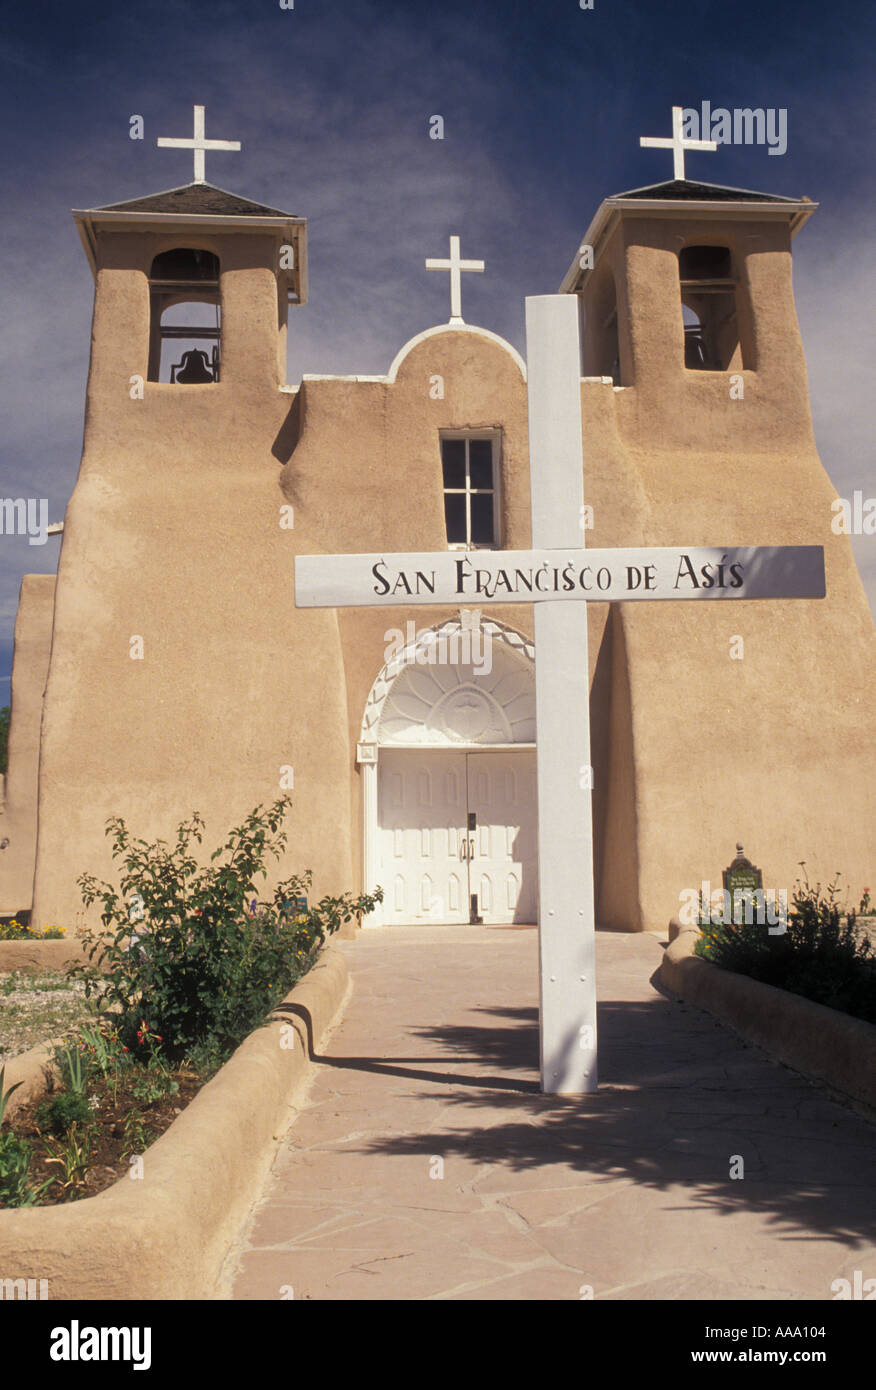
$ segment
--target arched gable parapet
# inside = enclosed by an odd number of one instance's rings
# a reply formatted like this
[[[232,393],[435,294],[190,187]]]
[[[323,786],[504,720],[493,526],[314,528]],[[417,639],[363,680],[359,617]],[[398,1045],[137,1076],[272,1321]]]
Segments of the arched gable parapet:
[[[526,365],[522,357],[513,346],[500,336],[488,330],[466,324],[442,324],[424,331],[409,340],[398,352],[391,365],[386,377],[387,383],[393,383],[401,366],[409,354],[421,343],[433,337],[447,333],[464,333],[481,337],[501,347],[514,361],[521,373],[522,379],[526,381]]]

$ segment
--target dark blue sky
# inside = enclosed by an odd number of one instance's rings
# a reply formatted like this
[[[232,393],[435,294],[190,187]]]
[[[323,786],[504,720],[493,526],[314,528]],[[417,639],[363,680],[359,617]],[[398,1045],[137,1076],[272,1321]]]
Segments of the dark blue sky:
[[[93,285],[69,212],[189,182],[191,155],[155,147],[157,136],[189,136],[194,102],[207,106],[207,137],[242,140],[242,152],[207,155],[207,180],[309,218],[310,303],[290,313],[289,380],[308,372],[383,372],[406,339],[448,316],[447,278],[424,271],[425,256],[446,256],[448,234],[461,234],[463,254],[486,259],[486,275],[464,277],[465,319],[498,332],[523,349],[523,296],[555,291],[602,197],[671,176],[671,155],[638,147],[639,135],[669,135],[671,105],[786,108],[788,153],[770,157],[765,146],[728,146],[686,157],[689,177],[812,198],[822,206],[795,242],[795,284],[821,455],[841,495],[876,493],[876,474],[870,437],[876,273],[872,267],[874,14],[860,3],[597,0],[591,12],[571,0],[485,4],[477,0],[298,0],[286,11],[274,0],[128,4],[6,6],[0,44],[3,180],[2,486],[0,496],[48,496],[51,519],[61,519],[78,469]],[[59,541],[32,547],[22,538],[1,537],[0,565],[0,704],[7,698],[12,628],[21,574],[55,569]],[[856,540],[857,559],[876,605],[876,537]],[[428,118],[437,112],[445,120],[445,140],[428,139]],[[144,116],[145,140],[129,140],[129,117]]]

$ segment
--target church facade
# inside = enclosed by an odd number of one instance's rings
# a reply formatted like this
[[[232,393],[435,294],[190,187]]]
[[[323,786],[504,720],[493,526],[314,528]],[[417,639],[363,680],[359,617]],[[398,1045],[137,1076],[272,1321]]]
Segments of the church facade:
[[[105,820],[120,814],[139,837],[167,837],[195,809],[207,820],[207,850],[251,809],[290,790],[289,849],[281,875],[312,868],[315,894],[384,886],[383,923],[537,921],[534,650],[531,604],[421,610],[415,606],[329,611],[294,607],[295,555],[525,548],[531,545],[525,362],[507,341],[454,315],[403,345],[384,376],[305,376],[297,388],[285,384],[286,324],[307,296],[306,221],[198,181],[170,192],[74,214],[96,283],[82,463],[65,518],[57,578],[25,577],[16,627],[9,764],[0,856],[0,909],[31,909],[36,924],[81,921],[78,874],[111,872]],[[791,889],[803,859],[813,880],[841,870],[855,900],[872,879],[875,633],[848,539],[831,529],[835,491],[817,456],[792,285],[791,240],[815,208],[811,202],[678,180],[605,199],[559,288],[580,300],[585,545],[823,545],[828,596],[816,601],[588,605],[597,923],[618,930],[664,929],[685,893],[719,877],[741,839],[772,889]]]

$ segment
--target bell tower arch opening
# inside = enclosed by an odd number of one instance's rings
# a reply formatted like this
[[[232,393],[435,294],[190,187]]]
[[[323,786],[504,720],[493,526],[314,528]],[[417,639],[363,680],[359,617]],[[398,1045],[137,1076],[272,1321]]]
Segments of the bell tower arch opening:
[[[220,270],[219,258],[213,253],[202,249],[178,247],[154,256],[149,274],[150,324],[148,380],[177,384],[207,384],[219,381],[221,354],[221,306],[219,280]]]
[[[750,366],[740,330],[740,319],[738,302],[739,284],[730,247],[723,245],[686,245],[679,251],[679,273],[685,344],[685,367],[690,370],[715,371],[739,370]]]

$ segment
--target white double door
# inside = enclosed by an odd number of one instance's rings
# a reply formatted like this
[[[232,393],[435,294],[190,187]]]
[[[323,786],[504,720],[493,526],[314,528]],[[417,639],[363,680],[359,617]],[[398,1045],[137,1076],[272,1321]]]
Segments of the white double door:
[[[380,749],[378,768],[378,810],[379,882],[384,887],[383,921],[391,925],[424,922],[467,923],[478,916],[487,924],[537,921],[537,815],[535,750],[526,749],[487,753]]]

